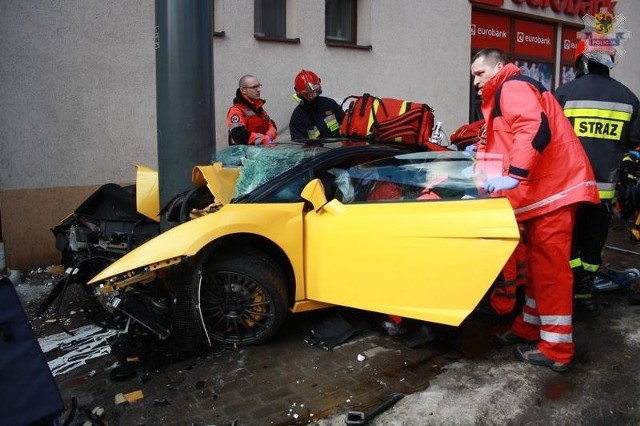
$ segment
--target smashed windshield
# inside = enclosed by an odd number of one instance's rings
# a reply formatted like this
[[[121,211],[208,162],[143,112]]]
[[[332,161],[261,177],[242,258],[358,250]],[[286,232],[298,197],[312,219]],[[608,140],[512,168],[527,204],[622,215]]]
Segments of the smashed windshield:
[[[236,183],[235,198],[251,192],[255,188],[307,160],[331,149],[328,147],[317,145],[289,144],[279,144],[267,147],[244,145],[233,145],[217,153],[214,161],[222,162],[224,167],[240,167],[240,173]]]
[[[500,172],[502,156],[486,156],[481,163],[476,162],[476,157],[465,152],[451,152],[424,152],[405,154],[374,161],[347,169],[340,178],[342,202],[347,203],[407,200],[447,200],[481,198],[489,196],[481,188],[482,181],[488,176]]]

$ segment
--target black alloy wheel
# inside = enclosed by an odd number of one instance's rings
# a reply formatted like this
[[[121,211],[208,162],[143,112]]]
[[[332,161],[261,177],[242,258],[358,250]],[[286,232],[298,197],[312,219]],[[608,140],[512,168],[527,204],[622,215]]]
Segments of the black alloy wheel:
[[[254,345],[267,341],[281,328],[287,314],[287,300],[284,277],[272,259],[254,251],[230,253],[218,259],[215,254],[200,266],[201,278],[199,272],[194,278],[194,295],[199,295],[199,304],[202,316],[201,322],[210,341],[228,345]]]

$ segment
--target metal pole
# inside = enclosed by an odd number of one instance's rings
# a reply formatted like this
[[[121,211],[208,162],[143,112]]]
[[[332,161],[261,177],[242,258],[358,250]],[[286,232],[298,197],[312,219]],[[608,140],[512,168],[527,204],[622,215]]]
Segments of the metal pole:
[[[160,205],[164,206],[175,194],[191,189],[191,173],[195,165],[210,162],[215,150],[213,71],[213,2],[209,0],[155,0],[156,38],[157,138]],[[162,230],[168,229],[168,224],[163,217],[160,222]]]

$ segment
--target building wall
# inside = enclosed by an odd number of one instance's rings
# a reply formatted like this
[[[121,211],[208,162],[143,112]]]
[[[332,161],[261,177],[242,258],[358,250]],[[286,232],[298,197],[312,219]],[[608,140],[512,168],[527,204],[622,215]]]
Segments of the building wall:
[[[623,24],[625,29],[631,31],[632,38],[626,41],[623,46],[625,53],[619,57],[618,65],[612,71],[611,76],[626,85],[640,98],[640,75],[638,71],[640,64],[640,2],[632,0],[618,1],[616,12],[619,16],[624,16]]]
[[[50,229],[69,213],[100,184],[108,182],[132,182],[135,178],[135,162],[155,166],[157,157],[155,99],[154,0],[50,0],[1,0],[0,5],[0,173],[0,207],[7,266],[16,269],[26,269],[58,262],[59,258]]]
[[[294,77],[302,69],[311,69],[321,77],[324,95],[339,99],[368,92],[377,96],[389,96],[427,103],[435,109],[436,118],[445,121],[445,130],[453,130],[467,120],[469,54],[455,54],[469,51],[470,39],[469,27],[471,8],[467,0],[445,1],[405,0],[401,1],[365,0],[365,12],[369,12],[369,22],[358,22],[359,44],[372,45],[372,50],[361,50],[326,46],[324,39],[324,2],[315,0],[298,0],[294,13],[287,14],[288,22],[292,20],[298,25],[291,25],[287,37],[300,37],[299,45],[255,40],[253,34],[253,0],[224,0],[216,18],[216,30],[225,32],[225,38],[214,38],[214,68],[217,147],[221,147],[227,144],[226,113],[235,94],[239,77],[245,74],[255,74],[263,85],[262,95],[267,101],[265,108],[275,121],[280,131],[288,129],[290,115],[296,105],[292,98]]]
[[[124,180],[133,175],[131,163],[141,162],[154,164],[156,159],[154,13],[154,1],[61,0],[57,1],[23,0],[3,0],[0,4],[0,25],[3,59],[0,63],[1,98],[0,133],[3,143],[0,158],[0,184],[3,190],[85,185]]]
[[[56,263],[59,259],[50,230],[101,183],[134,181],[136,163],[157,167],[154,26],[154,0],[0,0],[0,153],[0,211],[8,267],[22,269]],[[468,0],[359,0],[359,44],[372,46],[371,50],[328,47],[324,41],[324,2],[319,0],[287,0],[287,37],[300,39],[299,43],[260,42],[253,37],[253,0],[214,0],[215,31],[224,32],[224,37],[213,37],[216,145],[219,150],[227,144],[226,114],[242,74],[254,73],[262,82],[266,108],[283,133],[287,133],[289,116],[296,105],[292,99],[294,75],[302,68],[314,70],[322,79],[324,94],[337,99],[366,92],[428,103],[448,133],[467,121],[469,108],[469,68],[471,4]],[[615,11],[626,17],[625,26],[636,36],[625,44],[626,53],[612,74],[640,94],[640,80],[636,75],[640,64],[640,3],[635,0],[619,0]],[[569,18],[546,11],[542,13],[507,0],[503,10],[555,22],[581,22],[577,17]]]
[[[3,241],[5,245],[6,266],[11,269],[24,270],[60,263],[61,255],[55,248],[55,240],[51,229],[57,225],[98,188],[97,184],[71,187],[51,187],[0,191],[0,208],[2,212],[3,232]]]

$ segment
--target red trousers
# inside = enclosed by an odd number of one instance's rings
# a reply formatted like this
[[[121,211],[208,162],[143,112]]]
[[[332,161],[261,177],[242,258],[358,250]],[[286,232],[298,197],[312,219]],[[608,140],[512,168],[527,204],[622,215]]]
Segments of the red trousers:
[[[527,272],[527,281],[525,285],[525,303],[522,314],[517,317],[512,326],[513,333],[528,340],[539,340],[538,349],[548,358],[558,362],[569,363],[574,355],[575,347],[572,338],[573,277],[569,262],[570,256],[573,226],[577,204],[566,206],[547,214],[536,217],[524,222],[525,232],[528,238],[526,246]]]
[[[490,303],[495,312],[500,315],[504,315],[509,313],[514,310],[516,304],[517,290],[518,286],[526,284],[526,248],[521,240],[511,256],[504,266],[500,275],[494,284],[493,290],[490,296]]]

